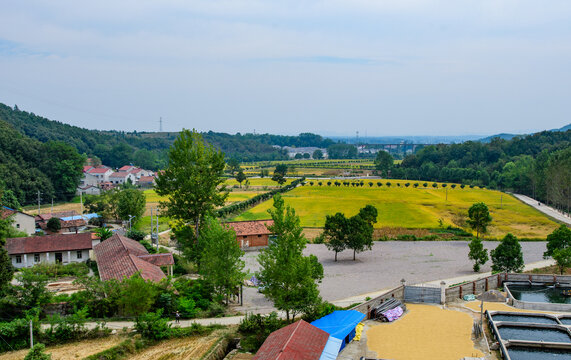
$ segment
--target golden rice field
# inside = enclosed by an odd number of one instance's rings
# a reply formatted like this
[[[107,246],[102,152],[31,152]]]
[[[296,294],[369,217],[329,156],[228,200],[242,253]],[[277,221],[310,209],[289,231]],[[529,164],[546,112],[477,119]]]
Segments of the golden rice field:
[[[381,188],[376,185],[377,180],[372,180],[375,186],[369,187],[367,180],[364,187],[309,186],[299,187],[283,195],[286,203],[294,208],[299,216],[302,227],[323,227],[326,216],[341,212],[348,216],[355,215],[359,209],[368,204],[374,205],[379,211],[378,221],[375,227],[436,228],[440,218],[447,225],[464,227],[468,208],[474,203],[482,201],[488,205],[493,219],[488,236],[496,238],[510,232],[519,237],[535,238],[544,237],[556,228],[557,224],[540,212],[528,206],[511,196],[497,191],[482,189],[459,188],[451,189],[449,184],[447,190],[440,188],[413,188],[412,181],[390,180],[392,186],[387,188],[385,179]],[[272,201],[267,201],[238,216],[235,220],[269,219],[268,209],[272,206]],[[407,182],[412,184],[408,189],[403,186]],[[401,187],[397,187],[395,183],[401,183]]]

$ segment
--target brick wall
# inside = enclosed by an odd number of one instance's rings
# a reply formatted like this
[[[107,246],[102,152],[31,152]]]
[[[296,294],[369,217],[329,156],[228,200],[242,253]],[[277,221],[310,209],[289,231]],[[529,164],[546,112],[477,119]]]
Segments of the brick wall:
[[[254,247],[267,246],[269,237],[268,235],[249,235],[247,236],[239,236],[238,235],[237,240],[241,248]]]

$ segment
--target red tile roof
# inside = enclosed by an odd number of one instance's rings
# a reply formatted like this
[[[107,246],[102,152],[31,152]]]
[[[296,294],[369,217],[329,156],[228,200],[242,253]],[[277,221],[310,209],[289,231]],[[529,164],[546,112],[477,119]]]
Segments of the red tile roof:
[[[128,171],[134,168],[134,166],[130,165],[125,165],[118,169],[118,171]]]
[[[151,183],[155,181],[155,177],[153,176],[141,176],[139,179],[139,183]]]
[[[139,271],[144,279],[148,280],[159,281],[165,277],[165,275],[158,266],[152,264],[138,257],[149,255],[144,246],[134,240],[115,234],[110,238],[96,245],[94,250],[101,280],[117,279],[122,280],[126,277],[130,277]]]
[[[231,222],[227,222],[226,225],[230,226],[236,232],[236,236],[259,235],[267,235],[271,234],[267,227],[273,225],[273,220],[262,220],[258,221],[247,221]]]
[[[91,169],[93,169],[93,166],[87,165],[85,166],[83,166],[83,172],[86,172],[90,170]]]
[[[253,359],[254,360],[318,360],[321,356],[329,337],[328,333],[302,320],[298,321],[270,334],[258,351]]]
[[[174,265],[174,259],[172,254],[170,253],[161,253],[161,254],[140,255],[138,258],[157,266],[161,266]]]
[[[99,168],[94,168],[87,171],[88,173],[93,174],[103,174],[109,171],[110,171],[110,169],[101,167],[102,168],[97,167]]]
[[[6,249],[10,255],[21,254],[39,253],[61,251],[68,251],[92,249],[92,237],[91,233],[82,233],[78,234],[61,234],[42,236],[36,236],[20,238],[10,238],[6,239]]]
[[[115,172],[110,175],[109,177],[112,178],[124,178],[128,176],[129,174],[130,173],[126,172],[118,171],[120,172]]]
[[[53,217],[61,218],[79,215],[76,211],[72,210],[68,211],[58,212],[51,213],[47,213],[38,215],[35,216],[36,221],[46,221],[52,218]]]
[[[15,210],[4,207],[3,207],[1,208],[0,209],[0,217],[1,219],[5,219],[15,214],[16,212]]]

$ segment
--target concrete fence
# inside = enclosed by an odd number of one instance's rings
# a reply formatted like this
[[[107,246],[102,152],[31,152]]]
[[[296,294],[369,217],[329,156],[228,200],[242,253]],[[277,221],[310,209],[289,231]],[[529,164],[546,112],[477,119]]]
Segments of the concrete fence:
[[[406,288],[402,285],[386,292],[375,298],[356,306],[351,309],[356,310],[368,316],[370,310],[375,307],[379,305],[389,299],[394,298],[404,302],[404,288]]]

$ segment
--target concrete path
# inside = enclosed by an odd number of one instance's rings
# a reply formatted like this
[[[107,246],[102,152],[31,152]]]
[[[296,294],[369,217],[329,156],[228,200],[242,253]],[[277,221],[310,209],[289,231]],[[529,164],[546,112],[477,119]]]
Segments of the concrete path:
[[[549,216],[559,221],[568,225],[571,225],[571,219],[568,215],[563,214],[555,209],[530,197],[524,195],[518,194],[513,193],[512,195],[526,204],[531,206]]]

